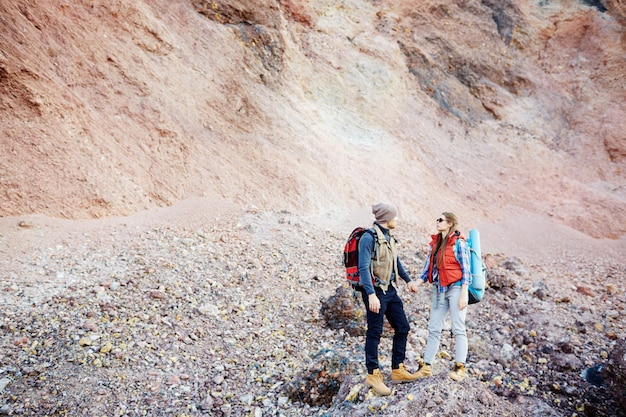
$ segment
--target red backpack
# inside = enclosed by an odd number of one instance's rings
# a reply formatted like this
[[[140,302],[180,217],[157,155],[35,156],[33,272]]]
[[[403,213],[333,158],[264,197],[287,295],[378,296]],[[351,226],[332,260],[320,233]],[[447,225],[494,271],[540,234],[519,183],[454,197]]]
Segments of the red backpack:
[[[373,229],[366,229],[362,227],[356,227],[349,236],[344,247],[343,261],[346,271],[346,280],[354,287],[359,285],[359,269],[358,271],[359,245],[360,239],[363,234],[367,232],[372,234],[376,238]],[[377,245],[376,241],[375,245]]]

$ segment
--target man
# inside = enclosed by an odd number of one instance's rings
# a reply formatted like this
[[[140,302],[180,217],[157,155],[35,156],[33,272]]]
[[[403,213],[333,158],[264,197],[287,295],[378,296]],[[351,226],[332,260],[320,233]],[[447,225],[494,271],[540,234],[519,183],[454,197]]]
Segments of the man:
[[[378,364],[378,348],[383,329],[384,316],[394,330],[392,353],[392,368],[391,379],[394,384],[413,381],[419,377],[407,371],[404,365],[408,333],[410,328],[402,303],[397,292],[397,278],[404,280],[410,292],[417,292],[418,286],[409,276],[398,257],[396,241],[391,232],[396,226],[398,210],[394,204],[382,202],[372,206],[372,211],[376,219],[371,230],[363,234],[359,242],[359,264],[360,288],[367,313],[367,328],[365,348],[366,364],[368,374],[365,382],[379,395],[390,395],[391,391],[385,384]]]

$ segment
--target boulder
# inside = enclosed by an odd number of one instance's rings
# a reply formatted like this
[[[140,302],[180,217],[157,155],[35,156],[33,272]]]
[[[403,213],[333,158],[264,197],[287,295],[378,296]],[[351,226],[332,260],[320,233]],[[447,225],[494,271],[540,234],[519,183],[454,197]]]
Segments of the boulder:
[[[342,329],[352,336],[357,336],[364,335],[366,330],[365,308],[364,308],[360,292],[355,294],[353,289],[346,286],[341,286],[336,289],[335,294],[322,301],[322,305],[320,309],[320,313],[329,328],[340,330]]]
[[[314,355],[313,361],[309,367],[298,374],[286,385],[285,391],[291,400],[295,402],[304,403],[314,406],[330,406],[339,390],[344,380],[349,375],[355,374],[357,363],[334,350],[324,349]]]
[[[622,410],[626,412],[626,396],[623,395],[626,391],[626,341],[623,339],[619,339],[616,343],[609,356],[607,364],[602,368],[602,375],[608,390],[613,396],[615,401]]]

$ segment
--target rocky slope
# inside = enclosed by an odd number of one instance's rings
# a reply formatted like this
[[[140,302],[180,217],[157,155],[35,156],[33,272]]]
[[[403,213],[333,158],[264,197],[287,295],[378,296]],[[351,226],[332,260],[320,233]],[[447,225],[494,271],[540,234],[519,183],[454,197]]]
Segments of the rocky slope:
[[[474,397],[476,415],[623,415],[609,389],[587,382],[580,373],[606,361],[624,332],[625,230],[626,11],[619,0],[593,1],[311,1],[289,0],[20,1],[0,2],[0,293],[4,315],[0,324],[0,413],[23,415],[363,415],[374,410],[381,415],[413,415],[419,409],[434,415],[458,415],[458,408]],[[472,313],[472,379],[457,387],[442,377],[448,363],[443,353],[437,378],[398,388],[392,399],[372,398],[361,386],[361,338],[329,328],[318,309],[343,280],[339,257],[343,241],[353,226],[370,222],[369,203],[393,200],[401,210],[399,237],[413,275],[418,273],[433,219],[444,209],[459,213],[463,230],[478,226],[494,272],[490,297]],[[309,376],[347,357],[352,366],[313,400],[294,395]],[[404,296],[412,322],[411,367],[422,350],[427,309],[425,295]]]
[[[125,218],[85,222],[55,221],[39,216],[23,217],[22,225],[1,222],[12,256],[0,257],[0,301],[4,307],[0,331],[0,413],[27,416],[55,415],[248,416],[363,416],[459,415],[522,416],[625,416],[616,403],[619,396],[604,386],[601,378],[586,380],[580,374],[606,364],[617,341],[624,339],[626,295],[623,289],[624,265],[620,260],[588,259],[577,254],[566,263],[532,265],[503,254],[487,255],[490,286],[483,302],[470,308],[468,323],[470,337],[469,378],[458,385],[446,377],[454,340],[445,335],[433,378],[394,388],[393,397],[373,397],[363,385],[362,335],[328,319],[323,307],[344,281],[339,261],[344,235],[319,226],[319,220],[288,212],[240,212],[231,206],[209,212],[206,199],[171,208]],[[414,370],[425,347],[429,294],[425,290],[416,295],[402,292],[412,329],[409,340],[407,366]],[[415,225],[404,223],[398,231],[404,262],[414,277],[421,268],[427,236]],[[392,333],[387,329],[381,345],[381,363],[388,377]],[[363,306],[357,302],[348,323],[363,328]]]

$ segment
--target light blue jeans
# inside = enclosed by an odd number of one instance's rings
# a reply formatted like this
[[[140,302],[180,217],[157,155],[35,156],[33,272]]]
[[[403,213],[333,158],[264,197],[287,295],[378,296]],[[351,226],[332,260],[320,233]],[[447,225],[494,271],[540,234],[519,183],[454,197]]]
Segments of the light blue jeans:
[[[450,312],[452,331],[455,337],[455,362],[466,363],[468,349],[468,341],[465,322],[467,310],[467,306],[463,311],[459,310],[458,303],[460,296],[462,287],[458,285],[451,286],[445,293],[439,293],[436,285],[432,285],[432,302],[429,322],[428,327],[428,339],[424,357],[425,363],[432,364],[439,349],[442,330],[448,311]]]

